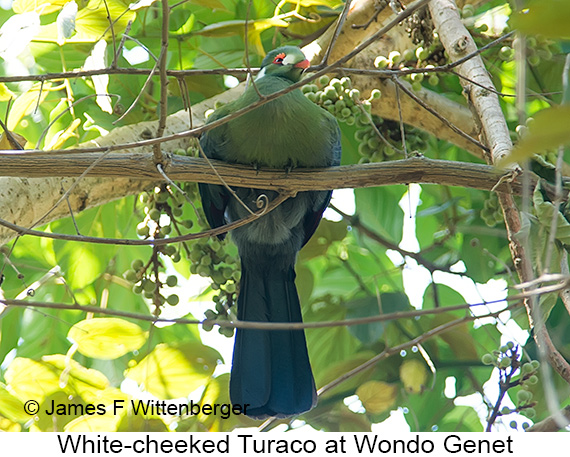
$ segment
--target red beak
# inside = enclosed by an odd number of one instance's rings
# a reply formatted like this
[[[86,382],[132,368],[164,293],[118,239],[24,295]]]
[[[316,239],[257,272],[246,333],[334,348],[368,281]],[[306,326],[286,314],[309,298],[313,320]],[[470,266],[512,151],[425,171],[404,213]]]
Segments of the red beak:
[[[304,60],[299,62],[294,65],[294,67],[305,69],[309,67],[310,66],[310,62],[306,59]]]

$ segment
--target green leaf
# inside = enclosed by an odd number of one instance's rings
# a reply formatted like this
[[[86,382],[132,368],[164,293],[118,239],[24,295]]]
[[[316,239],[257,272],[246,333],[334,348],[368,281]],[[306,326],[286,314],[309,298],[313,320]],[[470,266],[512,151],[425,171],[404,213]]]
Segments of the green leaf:
[[[144,332],[138,325],[118,318],[95,318],[81,321],[73,326],[68,333],[68,339],[77,344],[79,352],[88,357],[103,359],[116,359],[128,353],[139,349],[145,342],[148,336],[148,332]]]
[[[184,397],[191,392],[207,383],[221,357],[217,351],[200,343],[191,342],[177,348],[161,344],[157,345],[150,354],[133,367],[126,370],[125,377],[134,380],[148,392],[161,399],[170,399]]]
[[[83,289],[94,282],[104,271],[105,267],[97,254],[97,249],[96,245],[76,245],[74,248],[69,250],[69,256],[67,259],[67,271],[66,278],[72,288]],[[66,264],[62,264],[65,270]]]
[[[352,355],[349,359],[330,365],[327,370],[317,375],[316,380],[317,387],[321,388],[371,359],[376,354],[371,351],[362,351]],[[323,398],[327,398],[342,393],[343,396],[352,395],[356,389],[369,379],[373,368],[373,366],[362,371],[338,385],[323,394]]]
[[[411,309],[407,295],[402,292],[389,293],[381,294],[380,299],[381,306],[377,298],[373,296],[355,299],[344,304],[349,309],[345,317],[349,319],[376,316],[380,314],[387,314]],[[364,344],[370,344],[379,340],[382,336],[386,327],[391,322],[375,322],[366,324],[355,325],[348,327],[349,331]],[[380,313],[380,305],[382,309]]]
[[[570,124],[570,105],[563,105],[559,106],[553,106],[540,111],[533,116],[534,120],[529,126],[529,132],[518,143],[513,149],[511,153],[496,165],[502,167],[515,162],[519,163],[531,157],[535,154],[550,150],[555,149],[562,145],[570,143],[570,130],[568,127]]]
[[[479,358],[476,348],[476,342],[470,334],[466,322],[453,327],[438,336],[447,343],[457,358],[461,360],[478,360]],[[458,318],[450,313],[442,313],[433,317],[431,321],[431,327],[434,328],[448,323],[457,319]]]
[[[298,4],[302,7],[322,6],[334,9],[341,6],[343,2],[339,0],[288,0],[285,2],[296,5]]]
[[[404,214],[398,203],[407,191],[407,186],[386,186],[384,187],[355,189],[356,213],[364,225],[368,228],[378,233],[392,242],[399,243],[402,237],[403,221]]]
[[[219,0],[189,0],[189,3],[199,6],[201,6],[213,11],[215,10],[228,11],[227,7]]]
[[[438,428],[438,432],[484,432],[483,427],[479,418],[476,412],[472,407],[466,406],[456,406],[444,416]]]
[[[342,240],[347,234],[347,223],[344,221],[333,222],[326,219],[322,219],[315,233],[300,252],[300,259],[307,260],[325,254],[330,246],[333,242]]]
[[[529,3],[527,7],[518,12],[513,14],[509,20],[509,24],[512,28],[517,29],[524,34],[537,35],[541,35],[552,38],[570,38],[570,29],[567,24],[570,24],[570,3],[566,0],[535,0]]]
[[[350,333],[346,327],[341,326],[337,327],[312,329],[306,329],[306,337],[312,366],[318,382],[322,373],[330,368],[331,364],[351,358],[359,345],[358,340]],[[304,317],[305,321],[327,321],[325,320],[337,321],[345,318],[346,310],[340,307],[328,303],[322,307],[316,310],[312,309],[305,313]]]
[[[188,17],[188,20],[179,28],[175,31],[170,33],[174,35],[185,35],[189,34],[192,30],[194,26],[195,20],[195,16],[196,15],[192,14]]]

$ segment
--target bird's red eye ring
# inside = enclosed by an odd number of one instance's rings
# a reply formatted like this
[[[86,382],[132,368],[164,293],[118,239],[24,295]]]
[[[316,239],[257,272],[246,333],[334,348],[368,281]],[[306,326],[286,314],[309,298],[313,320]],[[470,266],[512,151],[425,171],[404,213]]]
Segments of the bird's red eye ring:
[[[286,54],[284,53],[280,53],[274,58],[273,63],[276,64],[282,64],[283,60],[286,56]]]

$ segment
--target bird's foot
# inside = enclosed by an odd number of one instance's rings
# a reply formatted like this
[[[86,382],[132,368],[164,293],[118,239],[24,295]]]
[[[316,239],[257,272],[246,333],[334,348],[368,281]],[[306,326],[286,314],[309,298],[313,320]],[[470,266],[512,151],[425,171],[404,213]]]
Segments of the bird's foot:
[[[285,174],[288,175],[295,167],[295,166],[292,161],[288,161],[286,165],[285,166]]]

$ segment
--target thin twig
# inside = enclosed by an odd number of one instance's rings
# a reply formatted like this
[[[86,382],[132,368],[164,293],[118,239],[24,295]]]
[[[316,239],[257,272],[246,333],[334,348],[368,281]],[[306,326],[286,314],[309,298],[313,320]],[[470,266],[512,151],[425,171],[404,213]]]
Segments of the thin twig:
[[[166,124],[168,113],[168,91],[167,87],[169,83],[167,72],[167,63],[169,39],[169,28],[170,8],[168,4],[168,0],[161,0],[162,12],[161,43],[161,50],[159,59],[160,89],[159,114],[158,126],[156,134],[157,137],[162,137],[166,128]],[[163,163],[164,159],[160,142],[153,146],[154,161],[158,164]]]
[[[488,152],[489,148],[460,129],[451,122],[446,118],[442,116],[436,111],[432,108],[419,97],[406,87],[402,82],[395,78],[393,80],[398,87],[415,101],[426,110],[436,117],[452,130],[456,133],[463,137],[484,151]]]
[[[333,48],[341,32],[350,8],[352,0],[346,0],[342,11],[336,23],[334,32],[322,60],[321,61],[320,66],[322,67],[326,66],[330,57]]]
[[[153,239],[144,239],[104,238],[79,235],[57,234],[38,231],[16,225],[0,218],[0,225],[15,231],[20,236],[29,235],[61,240],[84,242],[98,244],[139,246],[152,245],[160,246],[164,245],[220,235],[229,231],[247,224],[273,210],[284,201],[293,195],[290,193],[281,193],[266,206],[244,218],[213,229],[206,230],[198,233],[193,233],[181,236],[167,238]]]

